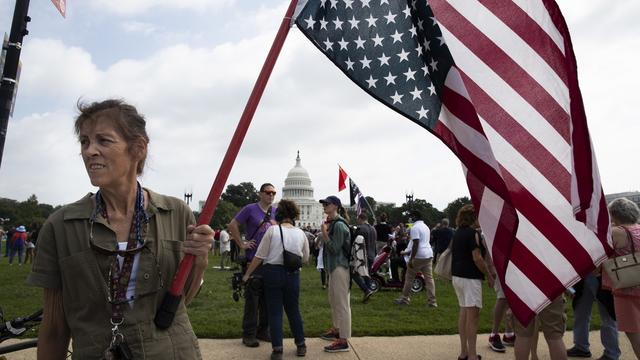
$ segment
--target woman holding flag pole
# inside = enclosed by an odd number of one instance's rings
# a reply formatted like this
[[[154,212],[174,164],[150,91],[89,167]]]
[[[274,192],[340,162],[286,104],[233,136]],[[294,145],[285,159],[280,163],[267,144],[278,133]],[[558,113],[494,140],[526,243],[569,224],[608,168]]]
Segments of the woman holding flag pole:
[[[145,129],[146,120],[134,107],[120,100],[107,100],[79,106],[80,114],[75,121],[75,130],[79,140],[81,153],[90,181],[99,190],[94,194],[90,193],[75,203],[67,205],[52,214],[42,228],[39,237],[37,254],[27,283],[44,288],[44,312],[38,340],[38,359],[62,359],[66,357],[69,340],[73,339],[73,359],[196,359],[201,358],[197,340],[186,312],[186,305],[196,294],[201,284],[213,238],[213,230],[207,225],[195,226],[195,219],[188,205],[178,199],[158,194],[141,186],[137,179],[144,169],[149,139]],[[153,320],[163,300],[165,287],[175,272],[184,253],[196,258],[184,292],[184,302],[180,300],[173,324],[166,329],[157,327]]]

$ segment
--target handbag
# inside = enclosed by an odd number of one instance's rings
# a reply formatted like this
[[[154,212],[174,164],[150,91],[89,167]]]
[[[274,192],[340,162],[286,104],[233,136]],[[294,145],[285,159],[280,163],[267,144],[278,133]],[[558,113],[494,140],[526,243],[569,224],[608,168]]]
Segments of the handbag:
[[[633,287],[640,285],[640,252],[636,252],[633,239],[628,229],[623,227],[627,234],[627,237],[631,245],[631,253],[614,257],[607,260],[603,263],[603,267],[608,276],[611,281],[611,287],[614,289],[621,289]]]
[[[302,257],[294,253],[287,251],[284,244],[283,237],[283,233],[281,225],[279,223],[279,227],[283,249],[283,263],[284,267],[287,272],[296,272],[301,268],[302,264]]]
[[[437,275],[445,279],[450,280],[452,279],[452,247],[453,239],[451,239],[449,245],[445,251],[441,253],[437,260],[436,267],[435,265],[434,271]]]

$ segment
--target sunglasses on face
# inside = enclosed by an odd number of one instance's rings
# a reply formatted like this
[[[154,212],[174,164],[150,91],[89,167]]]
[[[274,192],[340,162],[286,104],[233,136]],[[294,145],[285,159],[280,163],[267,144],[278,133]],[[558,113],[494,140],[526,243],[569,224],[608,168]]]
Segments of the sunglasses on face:
[[[276,195],[276,191],[263,191],[263,193],[267,195],[274,196]]]

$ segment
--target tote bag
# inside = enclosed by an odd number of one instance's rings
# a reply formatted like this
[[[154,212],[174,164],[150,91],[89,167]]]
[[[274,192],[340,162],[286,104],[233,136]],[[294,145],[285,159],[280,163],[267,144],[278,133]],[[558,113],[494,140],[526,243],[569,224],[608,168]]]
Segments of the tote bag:
[[[640,285],[640,252],[636,252],[633,240],[629,230],[623,227],[627,234],[627,237],[631,246],[631,253],[606,260],[603,264],[603,268],[611,281],[611,287],[614,289],[621,289],[633,287]]]
[[[437,275],[445,279],[450,280],[452,279],[452,247],[453,239],[451,239],[449,245],[445,251],[441,254],[437,261],[434,271]]]

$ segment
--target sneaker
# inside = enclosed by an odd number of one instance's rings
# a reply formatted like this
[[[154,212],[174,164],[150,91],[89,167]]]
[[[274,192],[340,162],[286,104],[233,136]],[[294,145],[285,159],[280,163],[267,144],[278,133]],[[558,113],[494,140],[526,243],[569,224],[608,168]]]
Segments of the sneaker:
[[[395,299],[394,302],[398,305],[409,305],[410,301],[408,299],[404,298],[400,297],[402,298]]]
[[[516,337],[515,334],[510,335],[504,334],[502,338],[502,341],[504,345],[509,346],[514,346]]]
[[[297,346],[296,351],[296,356],[300,357],[304,357],[306,355],[307,349],[306,345],[302,344],[304,345],[301,345]]]
[[[496,352],[505,353],[506,349],[501,340],[499,334],[495,334],[489,337],[489,345],[492,350]]]
[[[349,347],[348,343],[346,339],[336,339],[333,343],[329,345],[324,347],[324,351],[332,353],[337,352],[345,352],[350,350]]]
[[[592,355],[590,351],[585,351],[580,349],[575,346],[567,350],[567,356],[569,357],[573,357],[590,358]]]
[[[259,341],[254,337],[243,337],[242,340],[242,342],[245,346],[250,347],[258,347],[259,345]]]
[[[281,349],[277,350],[273,350],[270,357],[270,360],[282,360],[283,358],[283,350]]]
[[[370,290],[366,292],[365,291],[362,301],[364,304],[368,303],[368,302],[370,298],[374,293],[374,292]]]
[[[429,302],[428,307],[437,308],[438,306],[438,304],[436,303],[430,303]]]
[[[330,329],[322,335],[320,337],[321,339],[329,341],[334,341],[338,339],[339,339],[339,332],[337,329],[333,328]]]

